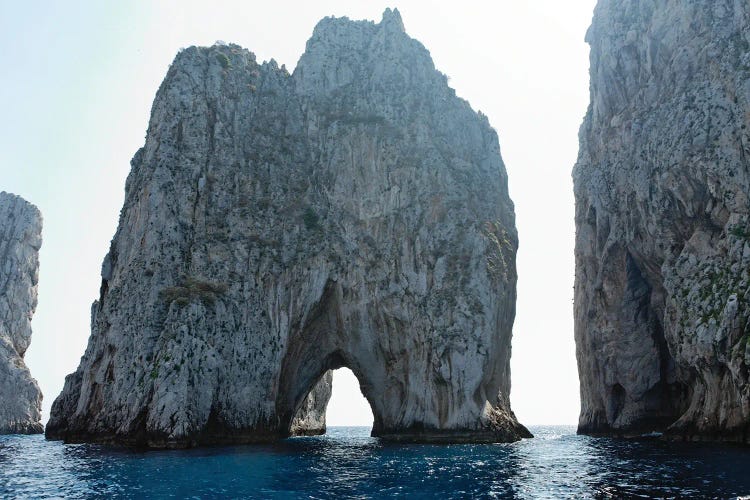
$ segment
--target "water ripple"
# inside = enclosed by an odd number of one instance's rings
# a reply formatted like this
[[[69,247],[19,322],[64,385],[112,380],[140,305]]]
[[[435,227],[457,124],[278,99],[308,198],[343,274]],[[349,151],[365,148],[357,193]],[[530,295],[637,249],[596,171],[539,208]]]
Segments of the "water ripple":
[[[345,498],[365,499],[390,498],[606,498],[731,498],[750,493],[750,449],[740,447],[598,439],[575,435],[573,427],[533,427],[536,438],[512,444],[482,445],[394,445],[369,437],[365,428],[332,428],[327,436],[290,439],[273,445],[206,448],[194,450],[137,452],[92,445],[68,445],[46,441],[40,436],[0,436],[0,498],[305,498],[312,499]]]

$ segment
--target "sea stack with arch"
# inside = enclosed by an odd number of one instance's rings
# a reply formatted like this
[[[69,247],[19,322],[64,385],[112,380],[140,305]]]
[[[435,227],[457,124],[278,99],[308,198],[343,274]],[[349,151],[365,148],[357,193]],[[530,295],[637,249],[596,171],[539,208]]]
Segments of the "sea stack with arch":
[[[323,430],[332,369],[346,365],[357,377],[374,414],[373,435],[389,439],[434,442],[500,442],[531,436],[510,410],[510,340],[515,311],[517,236],[498,139],[487,118],[456,96],[421,44],[407,36],[398,12],[387,9],[380,23],[326,17],[317,26],[293,75],[273,61],[259,64],[252,53],[232,44],[189,48],[179,52],[155,98],[145,145],[133,158],[119,227],[103,263],[100,299],[92,305],[90,342],[77,371],[68,376],[47,425],[47,438],[167,447],[262,441]]]

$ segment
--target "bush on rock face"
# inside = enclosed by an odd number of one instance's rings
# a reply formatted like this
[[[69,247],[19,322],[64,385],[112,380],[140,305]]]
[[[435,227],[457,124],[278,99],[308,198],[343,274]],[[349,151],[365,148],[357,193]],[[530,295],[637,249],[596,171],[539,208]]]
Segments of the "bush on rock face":
[[[308,230],[312,230],[320,228],[319,219],[318,215],[316,213],[313,209],[308,207],[305,211],[303,215],[303,221],[305,225]]]
[[[180,305],[186,305],[196,299],[200,300],[206,305],[213,305],[218,295],[223,295],[228,289],[228,285],[223,283],[215,283],[191,277],[185,277],[180,285],[165,288],[161,291],[161,295],[167,303],[177,302]]]
[[[229,60],[228,56],[222,53],[218,53],[216,57],[224,69],[228,69],[231,65],[230,58]]]

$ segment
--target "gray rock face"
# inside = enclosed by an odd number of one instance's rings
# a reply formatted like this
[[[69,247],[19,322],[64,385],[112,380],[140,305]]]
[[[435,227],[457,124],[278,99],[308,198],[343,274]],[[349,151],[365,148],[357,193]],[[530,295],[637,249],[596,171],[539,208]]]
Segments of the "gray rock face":
[[[329,369],[323,376],[306,397],[303,401],[292,423],[290,430],[291,435],[298,436],[305,436],[326,434],[326,408],[332,394],[332,373]]]
[[[42,393],[22,359],[31,341],[31,320],[37,304],[37,290],[39,263],[38,254],[41,244],[42,217],[38,209],[21,198],[3,191],[0,195],[0,434],[27,434],[44,432],[40,422]]]
[[[698,0],[692,1],[600,0],[587,39],[591,46],[591,105],[580,132],[581,150],[574,174],[576,201],[576,266],[575,325],[582,403],[579,432],[624,435],[664,429],[673,438],[741,441],[750,442],[750,388],[748,384],[750,317],[750,227],[748,218],[750,182],[750,3],[732,0]]]
[[[450,89],[423,46],[405,34],[398,12],[387,10],[380,24],[328,18],[319,22],[293,75],[273,62],[257,64],[254,55],[235,45],[185,49],[178,55],[156,95],[145,146],[133,158],[119,227],[103,265],[101,295],[92,308],[92,336],[78,370],[67,378],[63,392],[54,403],[46,435],[55,439],[132,443],[155,447],[224,442],[251,442],[324,430],[331,369],[346,366],[354,372],[374,413],[373,435],[394,439],[438,441],[512,441],[529,434],[513,416],[508,403],[510,342],[515,306],[517,237],[497,136],[484,115],[478,115]]]

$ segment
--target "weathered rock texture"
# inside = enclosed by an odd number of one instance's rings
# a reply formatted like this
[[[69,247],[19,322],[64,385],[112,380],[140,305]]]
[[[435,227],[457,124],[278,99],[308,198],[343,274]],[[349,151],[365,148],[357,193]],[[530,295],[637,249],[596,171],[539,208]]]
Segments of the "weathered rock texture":
[[[39,261],[38,254],[41,244],[42,216],[37,208],[19,197],[5,192],[0,192],[0,434],[18,433],[23,434],[40,433],[44,430],[40,422],[42,393],[22,359],[31,342],[31,319],[36,308]]]
[[[750,184],[750,4],[743,0],[600,0],[587,39],[591,46],[591,105],[580,132],[581,150],[574,174],[576,201],[576,266],[575,325],[582,398],[579,432],[628,435],[665,429],[669,437],[689,439],[750,441],[750,387],[748,383],[750,317],[750,227],[748,219]]]
[[[321,379],[314,387],[303,401],[294,418],[290,430],[290,435],[301,436],[318,435],[325,434],[326,430],[326,408],[332,394],[332,371],[330,370],[325,373]]]
[[[516,421],[508,404],[510,340],[514,316],[516,232],[497,136],[485,117],[476,113],[448,87],[446,77],[435,70],[427,49],[406,35],[398,12],[386,11],[381,24],[328,18],[319,22],[293,75],[273,62],[258,64],[253,54],[234,45],[186,49],[177,56],[155,98],[146,143],[133,159],[120,224],[102,268],[101,296],[92,308],[92,336],[78,370],[68,378],[52,409],[46,435],[71,441],[91,440],[143,444],[156,447],[222,442],[250,442],[322,430],[330,385],[329,370],[344,366],[353,370],[374,413],[373,435],[396,439],[462,441],[511,441],[529,434]]]

